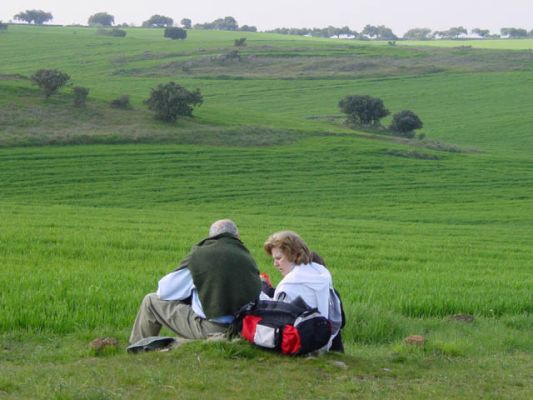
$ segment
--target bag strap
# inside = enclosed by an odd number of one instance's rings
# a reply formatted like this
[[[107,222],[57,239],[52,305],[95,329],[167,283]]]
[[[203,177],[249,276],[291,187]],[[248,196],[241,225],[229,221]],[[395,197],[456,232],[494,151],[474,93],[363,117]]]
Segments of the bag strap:
[[[346,321],[346,319],[343,304],[340,294],[334,287],[333,290],[337,296],[338,300],[339,300],[341,313],[342,318],[341,329],[343,329],[345,325]]]

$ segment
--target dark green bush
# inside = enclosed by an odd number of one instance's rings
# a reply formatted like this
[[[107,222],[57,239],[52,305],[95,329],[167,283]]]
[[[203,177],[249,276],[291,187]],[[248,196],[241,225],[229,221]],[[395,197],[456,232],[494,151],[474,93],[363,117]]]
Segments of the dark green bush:
[[[53,94],[69,80],[70,76],[67,74],[57,70],[40,69],[33,74],[30,78],[32,82],[40,87],[44,92],[46,98],[50,97]]]
[[[89,89],[84,87],[78,86],[77,86],[72,89],[74,96],[74,106],[81,108],[85,107],[86,101],[87,98],[89,93]]]
[[[124,30],[116,28],[114,28],[110,30],[109,34],[110,36],[119,37],[125,37],[127,34],[128,33]]]
[[[117,98],[113,100],[109,103],[112,108],[125,109],[129,109],[131,108],[129,95],[122,95]]]
[[[125,30],[119,29],[117,28],[107,29],[100,28],[97,32],[98,34],[103,35],[117,37],[125,37],[127,33]]]
[[[234,44],[234,46],[238,47],[242,47],[246,46],[246,38],[242,38],[238,39],[235,39]]]
[[[203,103],[203,99],[199,89],[191,92],[180,85],[173,82],[165,84],[160,84],[157,88],[152,89],[150,98],[145,101],[150,110],[154,111],[157,119],[169,122],[175,121],[178,116],[192,116],[193,107]]]
[[[380,119],[390,114],[389,111],[384,107],[384,103],[381,99],[365,95],[354,95],[352,96],[347,96],[340,100],[338,105],[343,113],[347,114],[347,123],[354,125],[377,125]]]
[[[409,110],[404,110],[400,112],[395,114],[394,114],[392,122],[389,128],[392,133],[398,136],[404,136],[402,137],[413,138],[415,135],[414,130],[422,128],[423,124],[419,117],[413,112]]]
[[[182,40],[187,38],[187,32],[185,29],[177,27],[166,27],[164,33],[164,37],[166,37],[172,39],[182,39]]]

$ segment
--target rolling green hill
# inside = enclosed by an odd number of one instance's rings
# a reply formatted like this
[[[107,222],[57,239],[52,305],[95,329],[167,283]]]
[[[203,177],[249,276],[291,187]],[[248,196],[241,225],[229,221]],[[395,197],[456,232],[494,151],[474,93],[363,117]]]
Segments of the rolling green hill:
[[[467,48],[436,49],[431,47],[381,46],[365,42],[299,38],[290,36],[235,32],[190,31],[188,40],[176,41],[164,39],[159,29],[129,29],[125,39],[98,35],[96,29],[76,28],[11,26],[1,37],[0,52],[10,58],[0,69],[4,128],[0,135],[0,144],[78,143],[74,136],[84,134],[84,142],[89,142],[95,131],[119,141],[169,141],[183,143],[180,133],[215,127],[261,126],[283,131],[346,132],[339,119],[330,120],[332,116],[339,116],[337,102],[346,95],[361,93],[381,97],[392,113],[405,109],[415,110],[425,123],[424,133],[430,138],[485,149],[523,151],[530,147],[528,104],[533,56],[529,51],[494,50]],[[173,129],[154,124],[142,103],[157,84],[174,80],[187,87],[201,89],[206,103],[196,111],[196,120],[183,122]],[[66,105],[71,99],[42,101],[26,78],[39,68],[56,68],[71,74],[71,84],[88,87],[92,101],[88,111],[80,115]],[[111,112],[106,103],[123,94],[130,95],[135,112]],[[247,36],[247,46],[239,49],[233,46],[233,41],[242,36]],[[236,49],[240,52],[240,60],[224,60],[223,56]],[[38,122],[47,115],[53,115],[53,121]],[[71,119],[84,122],[74,129]]]
[[[94,28],[14,26],[0,35],[0,73],[0,397],[13,398],[224,398],[247,397],[300,398],[527,398],[532,388],[530,371],[533,347],[533,173],[531,112],[533,70],[530,51],[407,46],[236,32],[190,31],[187,41],[164,40],[161,30],[130,28],[125,39],[100,36]],[[170,353],[128,357],[121,354],[139,302],[206,232],[214,218],[232,217],[261,268],[278,281],[277,273],[260,246],[272,231],[295,229],[326,259],[345,304],[348,320],[344,335],[348,354],[311,360],[287,359],[255,350],[242,343],[190,344]],[[406,140],[346,128],[337,107],[339,99],[353,93],[381,97],[392,113],[409,108],[423,118],[425,139]],[[172,80],[203,92],[205,103],[191,117],[170,125],[155,121],[142,103],[156,84]],[[86,109],[74,109],[68,87],[46,100],[27,78],[38,68],[57,68],[72,75],[72,83],[91,89]],[[115,336],[122,342],[120,353],[97,357],[86,346],[96,336]],[[235,49],[232,41],[246,35],[248,45],[239,49],[240,61],[222,61],[221,56]],[[107,103],[122,94],[131,95],[133,110],[112,110]],[[402,341],[412,333],[426,336],[426,345],[415,349]],[[473,324],[453,320],[455,314],[474,315]]]

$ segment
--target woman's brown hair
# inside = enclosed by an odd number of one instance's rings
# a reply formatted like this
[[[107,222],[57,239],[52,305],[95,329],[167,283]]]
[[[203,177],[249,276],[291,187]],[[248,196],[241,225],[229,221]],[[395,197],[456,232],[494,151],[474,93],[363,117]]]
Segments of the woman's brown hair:
[[[272,249],[276,247],[280,249],[290,262],[297,264],[295,265],[303,264],[307,264],[311,262],[311,253],[307,245],[301,237],[296,233],[292,231],[281,231],[272,234],[266,241],[263,246],[264,249],[267,254],[271,255]]]

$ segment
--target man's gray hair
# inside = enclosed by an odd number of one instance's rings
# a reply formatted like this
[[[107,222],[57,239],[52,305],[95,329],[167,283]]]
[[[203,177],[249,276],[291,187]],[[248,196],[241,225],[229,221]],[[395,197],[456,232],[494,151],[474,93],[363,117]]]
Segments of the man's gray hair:
[[[209,236],[212,237],[224,233],[229,233],[238,238],[240,237],[238,229],[236,225],[232,220],[228,219],[223,219],[214,222],[211,226],[209,230]]]

